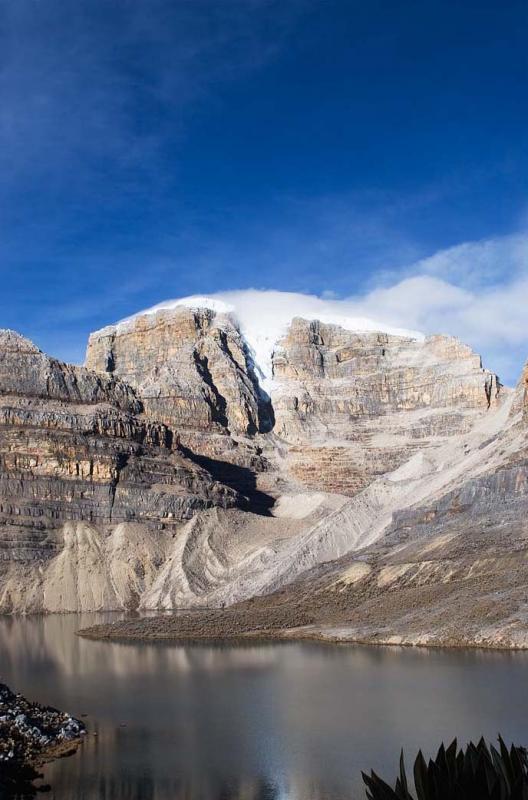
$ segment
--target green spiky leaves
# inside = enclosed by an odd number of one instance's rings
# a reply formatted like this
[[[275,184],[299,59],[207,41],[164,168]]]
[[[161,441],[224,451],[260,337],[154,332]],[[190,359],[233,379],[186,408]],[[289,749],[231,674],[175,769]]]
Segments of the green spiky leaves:
[[[471,741],[464,750],[458,748],[456,738],[447,749],[441,745],[435,758],[427,763],[421,751],[417,755],[413,769],[415,796],[409,791],[402,751],[400,759],[400,771],[394,789],[373,772],[369,776],[362,772],[368,800],[528,800],[528,762],[526,749],[513,745],[508,749],[500,736],[498,750],[481,739],[476,746]]]

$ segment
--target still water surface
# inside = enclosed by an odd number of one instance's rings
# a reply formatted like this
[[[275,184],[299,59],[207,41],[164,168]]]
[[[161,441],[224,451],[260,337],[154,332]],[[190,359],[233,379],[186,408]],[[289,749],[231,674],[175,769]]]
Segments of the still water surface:
[[[53,800],[187,800],[270,799],[335,800],[364,797],[359,772],[370,767],[393,779],[401,746],[411,755],[420,747],[431,753],[442,739],[495,738],[498,732],[520,744],[528,744],[528,653],[464,652],[303,644],[220,646],[130,645],[87,641],[74,636],[78,628],[107,619],[112,615],[55,615],[46,617],[0,618],[0,679],[29,697],[85,717],[90,733],[77,755],[49,766],[46,770]]]

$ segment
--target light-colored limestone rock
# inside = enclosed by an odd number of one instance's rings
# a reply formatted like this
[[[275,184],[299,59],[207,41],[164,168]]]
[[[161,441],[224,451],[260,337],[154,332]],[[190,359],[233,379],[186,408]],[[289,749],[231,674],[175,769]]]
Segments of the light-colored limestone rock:
[[[276,388],[272,395],[276,434],[290,444],[289,467],[291,474],[306,486],[354,495],[377,476],[394,469],[412,453],[438,444],[455,435],[469,431],[479,416],[499,403],[502,388],[495,374],[482,368],[480,357],[456,339],[444,336],[430,336],[423,341],[380,333],[355,333],[336,326],[294,318],[287,334],[278,345],[273,358],[273,368]]]
[[[29,561],[49,558],[63,549],[64,523],[76,522],[99,526],[100,531],[123,522],[140,522],[159,530],[191,517],[196,511],[217,504],[228,506],[237,503],[236,493],[218,482],[181,450],[176,434],[164,424],[151,420],[142,413],[142,404],[133,389],[115,377],[96,374],[84,368],[63,364],[41,353],[31,342],[11,332],[0,332],[0,561]]]
[[[111,326],[90,336],[85,364],[92,370],[118,376],[137,389],[148,415],[178,429],[181,433],[201,431],[250,435],[270,427],[268,407],[260,392],[247,347],[239,331],[229,316],[206,309],[179,308],[139,317],[117,326]]]
[[[345,608],[366,593],[385,595],[395,587],[447,585],[456,574],[474,580],[507,563],[489,552],[480,559],[442,558],[454,539],[453,520],[469,525],[479,508],[510,520],[508,534],[514,542],[512,514],[500,498],[514,498],[511,509],[523,508],[526,480],[521,461],[527,438],[525,383],[510,393],[467,346],[445,335],[425,338],[347,330],[336,325],[296,318],[273,350],[270,398],[260,389],[250,349],[231,313],[181,307],[138,317],[91,335],[85,368],[68,366],[44,355],[32,343],[11,332],[0,332],[0,612],[221,606],[290,589],[306,610],[315,582],[328,607]],[[478,541],[478,532],[472,530],[469,541]]]

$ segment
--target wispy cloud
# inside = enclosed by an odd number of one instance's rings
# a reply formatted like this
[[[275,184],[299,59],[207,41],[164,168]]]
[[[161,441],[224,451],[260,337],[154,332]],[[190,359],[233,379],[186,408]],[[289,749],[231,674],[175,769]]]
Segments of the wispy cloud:
[[[301,5],[298,1],[281,4],[272,0],[227,0],[219,6],[201,0],[191,3],[168,3],[164,0],[107,3],[101,0],[81,0],[71,3],[60,0],[6,0],[0,4],[0,90],[3,98],[0,113],[0,135],[2,164],[13,171],[24,167],[49,169],[71,158],[81,163],[82,156],[103,155],[108,160],[117,159],[120,164],[149,162],[148,142],[154,147],[177,131],[185,108],[204,92],[210,92],[226,80],[234,80],[261,66],[280,49],[282,38]]]
[[[482,353],[488,366],[498,371],[505,380],[511,383],[517,380],[522,365],[528,357],[528,234],[518,234],[510,236],[465,243],[440,251],[429,257],[409,266],[403,279],[391,285],[376,289],[357,301],[366,314],[375,312],[395,324],[407,324],[427,332],[442,332],[456,335]]]
[[[0,324],[21,328],[58,354],[81,357],[87,331],[101,320],[102,315],[119,315],[124,303],[140,303],[142,294],[170,273],[167,265],[192,227],[180,184],[182,153],[195,112],[203,106],[221,108],[223,89],[252,76],[277,56],[299,15],[311,4],[311,0],[242,0],[175,2],[168,0],[115,0],[0,0],[0,271],[4,288],[0,301]]]
[[[315,148],[300,149],[301,170],[310,175],[313,155],[320,157],[318,179],[302,181],[299,170],[278,187],[263,171],[238,194],[229,192],[229,172],[220,170],[212,182],[199,186],[203,150],[191,148],[193,123],[212,108],[233,116],[244,131],[244,108],[235,89],[249,79],[242,96],[251,97],[252,79],[290,54],[303,36],[299,21],[322,5],[309,0],[193,0],[189,3],[161,0],[0,0],[0,271],[3,281],[0,302],[0,324],[19,328],[57,356],[81,360],[88,332],[171,296],[255,286],[344,299],[353,314],[377,318],[392,326],[455,333],[482,352],[487,364],[513,382],[528,351],[525,329],[528,245],[525,233],[446,247],[449,243],[508,228],[482,223],[478,202],[492,182],[502,182],[488,159],[472,177],[470,168],[450,169],[426,179],[419,173],[389,187],[383,179],[358,183],[334,174],[326,182],[326,139],[317,151],[319,125],[314,125]],[[279,154],[284,133],[283,108],[273,109],[276,87],[274,70],[260,101],[270,110]],[[460,234],[463,215],[446,213],[447,206],[471,208],[479,225]],[[315,14],[309,40],[310,64],[319,57],[320,18]],[[259,141],[249,143],[253,160],[240,162],[260,167]],[[303,75],[292,72],[291,97],[296,98]],[[245,183],[233,158],[231,184]],[[345,162],[355,145],[345,138],[341,153]],[[190,148],[194,168],[185,176],[185,157]],[[394,157],[389,142],[385,154],[389,171]],[[338,67],[330,74],[338,87],[343,76]],[[385,129],[377,117],[371,135]],[[314,102],[309,90],[304,99],[311,110]],[[289,149],[280,164],[288,171]],[[227,136],[219,113],[219,135]],[[341,114],[341,95],[335,95],[336,107]],[[216,128],[209,138],[214,151]]]
[[[144,2],[81,0],[72,3],[61,0],[4,0],[0,5],[0,225],[5,256],[10,249],[22,257],[38,245],[57,251],[67,238],[84,236],[95,220],[102,240],[108,232],[101,227],[101,210],[116,218],[121,212],[126,220],[131,207],[143,224],[159,212],[159,206],[178,185],[179,153],[197,102],[220,103],[221,88],[230,82],[241,80],[273,59],[306,0],[290,0],[285,4],[272,0],[227,0],[219,5],[205,0],[188,3],[151,0]]]

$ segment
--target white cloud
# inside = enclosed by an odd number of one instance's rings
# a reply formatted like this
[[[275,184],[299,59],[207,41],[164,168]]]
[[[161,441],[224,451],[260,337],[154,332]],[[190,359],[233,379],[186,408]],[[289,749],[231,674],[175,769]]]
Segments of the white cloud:
[[[404,272],[405,277],[389,286],[377,287],[367,293],[336,299],[330,287],[319,296],[299,293],[252,289],[237,290],[166,301],[155,306],[147,312],[180,304],[195,306],[204,305],[235,314],[253,349],[264,374],[269,375],[270,351],[292,317],[297,316],[340,324],[350,329],[365,330],[373,329],[413,336],[435,333],[442,333],[457,336],[483,355],[485,365],[497,372],[505,382],[511,384],[517,381],[523,363],[528,355],[528,236],[519,235],[476,242],[469,242],[437,253],[408,267]]]
[[[522,365],[528,356],[528,235],[518,235],[465,243],[439,252],[409,267],[406,271],[408,277],[392,286],[375,290],[357,301],[366,313],[372,308],[393,324],[406,324],[428,333],[439,332],[457,336],[483,355],[486,365],[497,371],[507,383],[517,382]]]
[[[483,355],[486,365],[495,370],[509,383],[517,381],[522,363],[528,355],[528,317],[527,313],[528,277],[521,274],[515,276],[505,284],[494,284],[468,289],[449,281],[428,275],[417,275],[385,289],[376,290],[357,302],[366,314],[374,311],[392,324],[406,324],[428,333],[444,333],[457,336]]]

